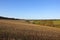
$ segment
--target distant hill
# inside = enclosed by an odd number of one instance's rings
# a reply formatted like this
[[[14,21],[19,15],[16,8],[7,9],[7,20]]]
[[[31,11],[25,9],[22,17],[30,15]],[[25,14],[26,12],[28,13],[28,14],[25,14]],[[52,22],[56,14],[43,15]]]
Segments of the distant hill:
[[[11,20],[21,20],[16,18],[11,18],[5,17],[0,16],[0,19],[4,19]]]

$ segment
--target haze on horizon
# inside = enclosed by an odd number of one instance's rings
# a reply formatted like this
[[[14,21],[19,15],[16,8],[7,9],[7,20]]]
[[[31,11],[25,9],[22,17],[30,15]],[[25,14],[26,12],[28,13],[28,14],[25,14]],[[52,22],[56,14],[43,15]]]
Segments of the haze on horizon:
[[[9,17],[15,18],[28,19],[60,19],[60,0],[0,0],[0,16]]]

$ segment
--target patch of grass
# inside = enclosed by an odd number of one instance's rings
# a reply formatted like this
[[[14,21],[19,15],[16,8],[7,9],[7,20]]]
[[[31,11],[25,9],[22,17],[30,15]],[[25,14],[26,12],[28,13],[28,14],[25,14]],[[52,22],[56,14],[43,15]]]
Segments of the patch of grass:
[[[60,20],[32,20],[32,22],[30,23],[35,24],[47,26],[60,28]]]

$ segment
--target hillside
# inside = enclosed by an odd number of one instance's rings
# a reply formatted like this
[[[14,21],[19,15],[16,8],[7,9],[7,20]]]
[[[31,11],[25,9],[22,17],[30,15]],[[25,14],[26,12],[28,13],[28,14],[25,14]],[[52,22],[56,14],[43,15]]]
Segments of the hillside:
[[[8,20],[14,20],[19,21],[24,23],[33,24],[41,25],[46,26],[55,27],[60,28],[60,19],[49,19],[41,20],[43,19],[37,20],[30,20],[22,19],[12,18],[0,16],[0,21],[1,19]]]
[[[2,19],[1,21],[0,19],[0,40],[60,40],[60,28],[58,28],[46,26],[37,25],[33,24],[23,23],[22,21],[16,20],[6,20]]]

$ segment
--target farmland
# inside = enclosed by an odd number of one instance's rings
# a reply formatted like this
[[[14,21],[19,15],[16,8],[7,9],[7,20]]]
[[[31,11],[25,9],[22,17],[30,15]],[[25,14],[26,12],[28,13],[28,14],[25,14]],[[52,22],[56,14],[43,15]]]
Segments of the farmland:
[[[52,19],[48,20],[27,20],[27,23],[35,24],[40,25],[47,26],[60,28],[60,19]]]
[[[24,22],[25,21],[17,20],[7,20],[1,19],[0,22],[0,40],[60,40],[60,28],[59,28],[48,26],[44,25],[46,26],[42,25],[38,25]],[[54,22],[55,22],[55,21],[54,20]]]

